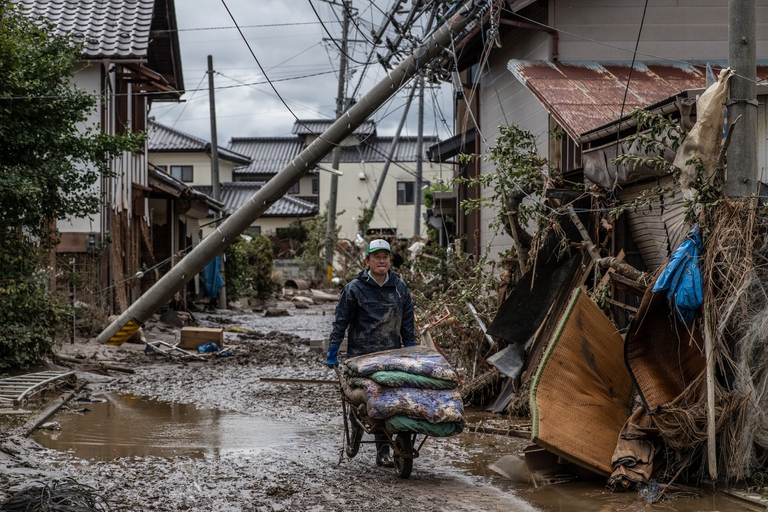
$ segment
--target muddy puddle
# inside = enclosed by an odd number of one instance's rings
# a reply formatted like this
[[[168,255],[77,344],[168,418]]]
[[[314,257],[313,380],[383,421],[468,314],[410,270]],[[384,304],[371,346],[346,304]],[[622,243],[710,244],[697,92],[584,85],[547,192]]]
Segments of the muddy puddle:
[[[126,394],[111,393],[98,396],[105,402],[71,403],[73,409],[87,408],[88,412],[62,412],[50,419],[60,424],[62,430],[37,430],[32,437],[42,446],[71,454],[82,459],[103,461],[115,459],[152,456],[170,458],[181,456],[199,458],[209,455],[218,456],[237,453],[270,451],[280,453],[284,447],[310,443],[313,436],[309,429],[296,428],[281,422],[265,420],[246,414],[199,408],[192,404],[167,403]]]
[[[453,465],[471,474],[485,478],[499,488],[511,492],[542,511],[598,511],[602,512],[615,511],[637,512],[644,511],[707,511],[711,512],[734,511],[756,511],[764,509],[725,494],[708,492],[702,489],[686,488],[692,492],[683,494],[672,493],[674,499],[666,500],[654,504],[650,503],[636,491],[621,493],[611,493],[605,489],[605,480],[578,481],[548,485],[534,485],[525,463],[522,450],[532,443],[525,439],[495,435],[486,435],[462,433],[455,439],[465,449],[466,457],[451,461]],[[489,427],[499,427],[509,422],[500,417],[471,407],[466,413],[470,424],[482,424]],[[531,423],[521,419],[520,424]]]

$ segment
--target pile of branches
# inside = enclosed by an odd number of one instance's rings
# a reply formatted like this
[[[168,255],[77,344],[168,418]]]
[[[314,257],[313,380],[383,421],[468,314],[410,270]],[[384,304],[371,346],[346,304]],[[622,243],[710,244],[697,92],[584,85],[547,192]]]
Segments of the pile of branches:
[[[498,262],[482,260],[477,264],[472,255],[450,248],[429,245],[399,268],[398,272],[408,285],[414,300],[417,317],[417,342],[421,335],[430,336],[462,378],[461,394],[467,403],[484,404],[498,395],[505,376],[486,362],[487,358],[506,347],[506,340],[495,338],[492,345],[471,310],[472,307],[486,328],[490,325],[508,292],[513,289],[519,278],[520,272],[514,249]]]

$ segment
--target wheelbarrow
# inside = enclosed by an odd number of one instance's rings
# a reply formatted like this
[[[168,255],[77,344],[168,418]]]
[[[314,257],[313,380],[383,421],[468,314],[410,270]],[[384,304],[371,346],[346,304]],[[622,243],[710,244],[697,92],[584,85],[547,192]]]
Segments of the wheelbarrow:
[[[363,433],[375,435],[384,434],[389,442],[393,453],[394,469],[399,477],[405,479],[410,477],[413,466],[413,460],[419,456],[419,451],[429,436],[406,431],[391,433],[387,431],[384,421],[374,419],[367,415],[366,403],[353,403],[344,392],[344,378],[339,368],[335,367],[339,382],[342,399],[342,407],[345,435],[345,446],[343,451],[350,459],[356,456],[362,443],[373,444],[378,441],[362,441]],[[423,435],[423,440],[417,441],[417,435]]]

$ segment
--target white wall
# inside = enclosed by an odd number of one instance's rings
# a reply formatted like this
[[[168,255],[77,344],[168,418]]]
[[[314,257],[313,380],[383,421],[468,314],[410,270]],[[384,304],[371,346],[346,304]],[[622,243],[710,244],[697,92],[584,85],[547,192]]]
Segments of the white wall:
[[[540,20],[559,30],[559,60],[614,60],[631,61],[643,13],[644,0],[549,0],[548,13],[540,12]],[[550,60],[551,36],[542,32],[517,28],[502,40],[503,48],[492,48],[490,59],[493,76],[484,68],[480,86],[481,102],[480,124],[482,133],[490,146],[497,137],[499,124],[514,124],[533,133],[537,139],[539,154],[548,156],[547,132],[549,115],[541,104],[508,71],[506,65],[509,59]],[[704,60],[727,59],[728,0],[649,0],[637,60]],[[768,57],[768,0],[757,0],[757,59]],[[481,237],[482,245],[491,244],[491,257],[510,247],[513,241],[507,236],[493,237],[488,228],[484,228]],[[481,226],[486,226],[495,213],[484,209],[481,215]],[[489,163],[482,163],[482,173],[492,172],[493,168]],[[486,198],[491,191],[483,191]]]
[[[189,165],[193,166],[193,181],[187,185],[211,186],[211,159],[209,155],[205,153],[199,152],[175,153],[177,152],[153,152],[149,154],[149,162],[155,165],[166,166],[170,174],[170,165]],[[219,158],[219,182],[232,182],[232,171],[236,165],[228,161]]]
[[[340,170],[345,174],[339,177],[337,208],[337,224],[340,228],[339,237],[354,240],[358,231],[357,222],[363,207],[369,206],[377,186],[384,162],[369,163],[341,163]],[[397,181],[415,182],[415,162],[400,163],[397,165],[393,162],[390,166],[377,204],[376,213],[368,228],[395,228],[399,237],[409,238],[413,236],[415,208],[413,204],[397,205]],[[452,179],[452,166],[433,164],[425,160],[422,166],[422,181],[436,183],[441,177],[446,184]],[[330,192],[331,173],[320,171],[320,211],[325,213]],[[426,236],[427,231],[423,215],[426,211],[422,199],[420,236]],[[366,179],[359,179],[362,173]]]
[[[75,86],[89,93],[98,95],[101,90],[101,70],[99,64],[87,65],[82,64],[75,71],[73,79]],[[81,218],[61,219],[57,220],[57,229],[63,233],[74,232],[101,232],[101,216],[97,213],[91,219],[85,218]],[[90,111],[86,122],[80,124],[78,128],[83,132],[88,128],[94,128],[99,132],[101,119],[100,114],[101,99],[98,99],[96,107]],[[100,194],[100,184],[98,181],[92,188],[92,192],[95,196]]]

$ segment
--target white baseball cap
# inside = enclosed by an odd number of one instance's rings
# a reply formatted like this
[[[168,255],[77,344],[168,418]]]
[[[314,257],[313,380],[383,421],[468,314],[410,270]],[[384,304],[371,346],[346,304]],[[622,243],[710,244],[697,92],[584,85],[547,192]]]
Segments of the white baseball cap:
[[[386,241],[382,239],[377,239],[370,242],[366,250],[366,253],[369,254],[379,250],[386,250],[389,252],[391,252],[390,244]]]

